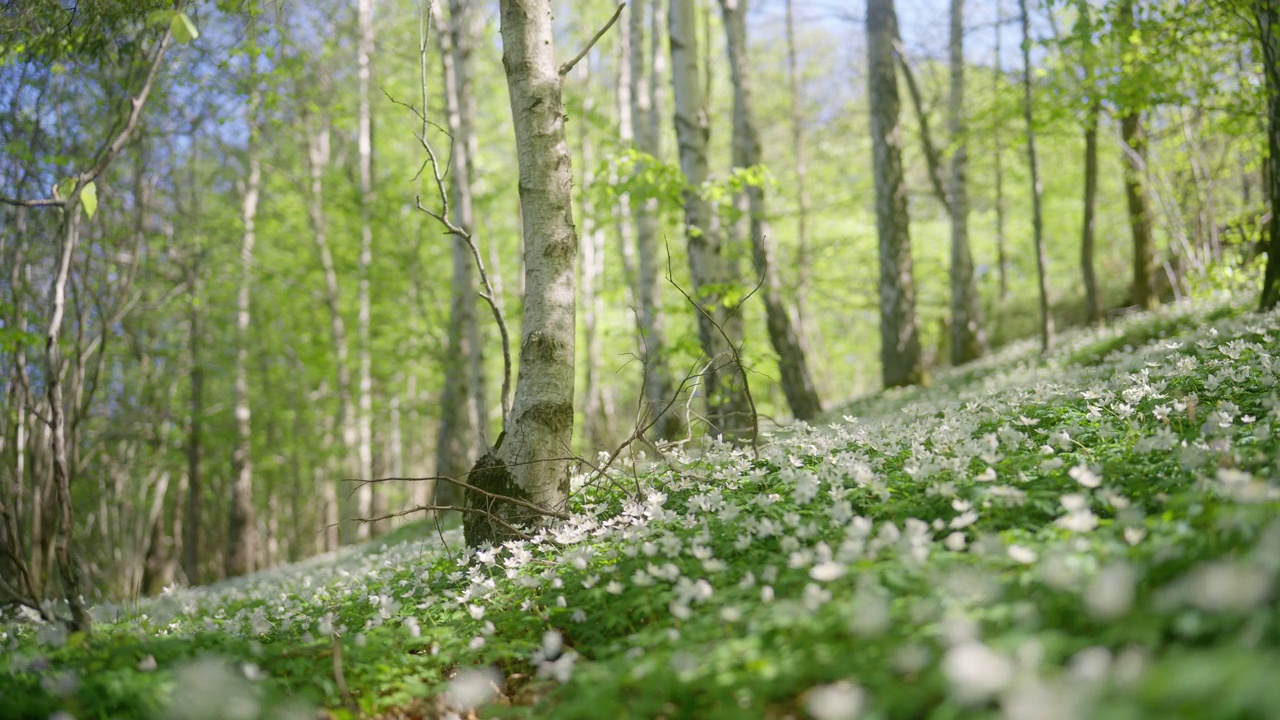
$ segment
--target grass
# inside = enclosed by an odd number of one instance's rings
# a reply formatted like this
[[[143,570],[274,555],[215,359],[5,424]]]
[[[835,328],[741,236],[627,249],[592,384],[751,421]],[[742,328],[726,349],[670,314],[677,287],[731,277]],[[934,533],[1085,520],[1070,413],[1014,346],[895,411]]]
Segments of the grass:
[[[1280,619],[1275,602],[1280,563],[1279,316],[1245,313],[1250,301],[1218,297],[1124,319],[1107,327],[1065,334],[1048,358],[1026,342],[936,379],[935,385],[860,399],[820,426],[790,428],[771,436],[759,454],[715,443],[642,470],[641,493],[633,498],[609,486],[578,488],[572,521],[525,543],[474,553],[463,549],[459,532],[420,525],[376,544],[208,588],[180,590],[144,604],[85,638],[27,624],[4,629],[9,668],[0,675],[0,717],[47,717],[60,710],[79,718],[313,717],[315,705],[335,716],[431,717],[477,703],[482,717],[627,718],[1201,718],[1275,717],[1280,700]],[[487,671],[506,683],[495,695]]]

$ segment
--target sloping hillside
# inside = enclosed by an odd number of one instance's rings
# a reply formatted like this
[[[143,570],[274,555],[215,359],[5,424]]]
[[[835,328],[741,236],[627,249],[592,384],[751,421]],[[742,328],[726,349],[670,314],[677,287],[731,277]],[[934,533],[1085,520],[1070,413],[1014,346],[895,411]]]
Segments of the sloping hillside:
[[[1050,358],[1023,344],[937,381],[933,387],[859,400],[820,426],[791,428],[765,438],[758,452],[720,445],[687,449],[634,472],[620,459],[611,475],[579,488],[574,517],[526,542],[471,554],[457,531],[418,526],[421,536],[355,550],[209,588],[183,590],[128,608],[98,608],[100,631],[88,639],[29,624],[7,627],[8,671],[0,675],[0,716],[244,718],[313,717],[318,704],[334,716],[438,717],[489,701],[480,717],[643,718],[791,717],[1226,718],[1274,716],[1280,700],[1280,618],[1275,601],[1280,564],[1280,399],[1280,315],[1250,315],[1221,299],[1134,316],[1110,327],[1067,334]]]

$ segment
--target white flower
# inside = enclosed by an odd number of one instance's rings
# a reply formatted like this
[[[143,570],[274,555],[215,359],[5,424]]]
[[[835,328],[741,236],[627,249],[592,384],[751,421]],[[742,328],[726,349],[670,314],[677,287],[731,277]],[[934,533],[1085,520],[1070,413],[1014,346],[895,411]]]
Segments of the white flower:
[[[502,682],[501,676],[491,668],[461,669],[449,683],[446,692],[446,700],[450,706],[459,710],[468,711],[481,706],[493,699],[496,695]]]
[[[1095,473],[1086,465],[1081,464],[1072,468],[1068,471],[1068,475],[1082,486],[1091,489],[1099,487],[1102,479],[1099,475]]]
[[[966,545],[966,539],[964,534],[957,531],[949,534],[944,541],[944,546],[949,550],[957,552],[964,550]]]
[[[859,685],[850,681],[839,682],[815,687],[809,690],[805,697],[805,710],[816,720],[853,720],[858,717],[864,703],[865,693]]]
[[[809,574],[811,578],[820,582],[829,582],[844,576],[848,569],[842,564],[830,561],[817,564],[811,568]]]
[[[1124,563],[1117,563],[1103,569],[1091,580],[1084,593],[1085,604],[1091,615],[1098,619],[1109,620],[1117,618],[1128,612],[1134,600],[1137,576],[1133,568]]]
[[[948,651],[942,662],[942,669],[958,699],[966,703],[981,703],[1004,689],[1012,682],[1015,669],[1011,659],[976,640],[971,640],[960,644]]]
[[[1038,556],[1032,549],[1016,544],[1008,546],[1007,551],[1008,556],[1016,562],[1023,564],[1029,565],[1035,562]]]

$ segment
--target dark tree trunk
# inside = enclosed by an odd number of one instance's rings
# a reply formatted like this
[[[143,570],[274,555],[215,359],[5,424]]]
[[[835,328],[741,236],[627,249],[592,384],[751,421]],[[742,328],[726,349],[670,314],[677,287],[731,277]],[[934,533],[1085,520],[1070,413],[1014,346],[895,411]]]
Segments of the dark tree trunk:
[[[880,264],[880,301],[882,380],[885,387],[919,384],[925,379],[915,306],[915,290],[909,230],[908,203],[901,156],[900,104],[894,62],[893,41],[897,34],[897,21],[893,0],[867,0],[868,80],[873,148]]]

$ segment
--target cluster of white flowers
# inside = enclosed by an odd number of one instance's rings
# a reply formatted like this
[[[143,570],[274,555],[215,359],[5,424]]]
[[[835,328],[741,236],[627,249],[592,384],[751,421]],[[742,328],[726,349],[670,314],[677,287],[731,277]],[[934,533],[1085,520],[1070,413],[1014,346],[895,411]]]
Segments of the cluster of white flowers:
[[[940,666],[958,699],[969,703],[999,698],[1009,718],[1040,717],[1029,710],[1049,703],[1075,718],[1069,683],[1039,674],[1034,647],[998,649],[982,638],[965,614],[995,596],[993,568],[1014,572],[1061,591],[1076,593],[1098,621],[1117,619],[1131,610],[1140,573],[1129,563],[1100,564],[1092,556],[1100,545],[1119,558],[1148,533],[1126,486],[1090,448],[1101,442],[1176,457],[1186,478],[1158,482],[1201,483],[1207,491],[1238,502],[1276,502],[1280,497],[1270,460],[1254,449],[1271,438],[1280,422],[1280,401],[1243,413],[1235,393],[1276,387],[1280,316],[1244,316],[1082,365],[1071,360],[1122,336],[1134,322],[1178,322],[1187,327],[1205,308],[1178,303],[1150,317],[1065,335],[1056,355],[1043,360],[1029,343],[1019,343],[960,372],[942,376],[935,391],[898,390],[859,404],[859,414],[819,429],[802,424],[774,431],[757,452],[721,443],[670,453],[669,466],[641,468],[639,492],[620,505],[583,503],[568,521],[540,531],[533,539],[475,551],[465,550],[459,530],[443,533],[443,541],[412,541],[368,551],[349,549],[290,567],[143,602],[133,623],[158,634],[211,630],[251,637],[298,628],[315,641],[392,625],[418,639],[424,628],[418,614],[453,607],[478,627],[469,647],[479,650],[496,629],[490,620],[516,587],[524,592],[519,609],[555,623],[592,621],[592,610],[568,605],[569,588],[601,591],[612,596],[663,590],[674,627],[666,637],[679,640],[678,625],[704,613],[723,623],[747,622],[767,603],[779,618],[811,616],[838,599],[850,606],[850,630],[867,635],[882,632],[891,622],[888,592],[854,568],[885,560],[922,568],[934,558],[972,554],[983,562],[933,585],[934,597],[915,603],[910,611],[944,628]],[[1217,612],[1253,608],[1275,596],[1280,549],[1241,560],[1203,564],[1164,591],[1167,604]],[[804,706],[817,718],[856,718],[868,701],[867,691],[852,679],[809,689]],[[1136,674],[1142,659],[1095,649],[1072,662],[1071,684]],[[539,674],[568,683],[580,658],[550,629],[532,660]],[[903,481],[917,484],[922,505],[943,509],[930,516],[877,519],[867,508],[894,502]],[[1052,541],[1002,537],[999,517],[1057,508],[1043,524]],[[481,703],[502,678],[460,672],[449,687],[460,708]],[[931,661],[928,647],[904,645],[894,664],[913,673]],[[770,549],[781,566],[749,567],[717,555]],[[363,607],[361,626],[345,628],[334,609]],[[681,677],[692,676],[697,656],[676,661]],[[637,648],[637,638],[619,638],[618,648]],[[618,472],[619,485],[634,487],[637,481]],[[1268,543],[1280,546],[1280,528]],[[1035,462],[1005,463],[1014,456]]]

